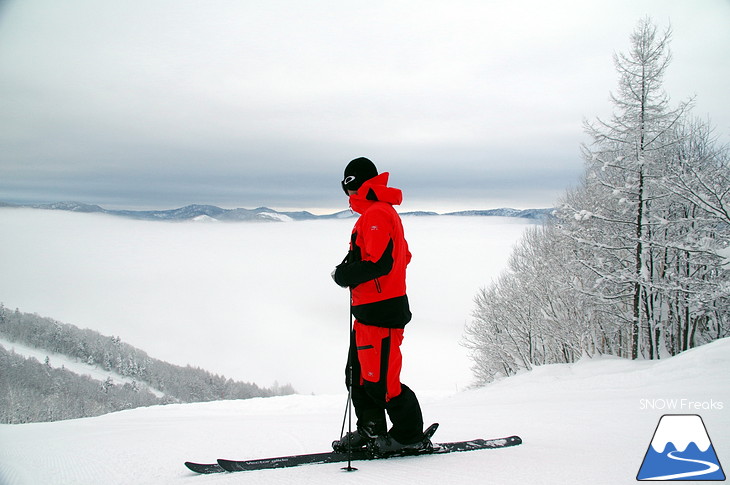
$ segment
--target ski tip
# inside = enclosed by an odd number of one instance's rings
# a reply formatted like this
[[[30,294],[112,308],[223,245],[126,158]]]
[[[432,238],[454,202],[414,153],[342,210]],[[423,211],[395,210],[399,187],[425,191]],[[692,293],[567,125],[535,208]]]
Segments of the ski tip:
[[[209,464],[205,464],[190,462],[184,462],[185,466],[190,470],[196,473],[202,474],[206,474],[219,473],[225,471],[216,463]]]

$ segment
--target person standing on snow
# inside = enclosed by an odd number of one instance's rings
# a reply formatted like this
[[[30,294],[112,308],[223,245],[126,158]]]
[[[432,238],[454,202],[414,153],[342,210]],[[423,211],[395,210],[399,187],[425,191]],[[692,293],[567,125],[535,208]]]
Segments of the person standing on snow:
[[[422,411],[415,393],[400,381],[402,358],[400,350],[405,325],[412,319],[406,292],[406,267],[411,259],[401,220],[393,206],[402,203],[402,190],[387,186],[389,172],[379,174],[373,162],[362,157],[353,160],[347,165],[341,186],[349,198],[351,208],[360,214],[352,232],[349,251],[344,261],[331,273],[336,283],[351,290],[351,311],[355,318],[349,351],[346,384],[350,388],[357,421],[357,428],[332,444],[335,451],[346,451],[349,445],[354,449],[370,446],[378,455],[402,451],[416,451],[432,447],[430,440],[424,436]],[[392,428],[387,431],[386,411],[392,423]]]

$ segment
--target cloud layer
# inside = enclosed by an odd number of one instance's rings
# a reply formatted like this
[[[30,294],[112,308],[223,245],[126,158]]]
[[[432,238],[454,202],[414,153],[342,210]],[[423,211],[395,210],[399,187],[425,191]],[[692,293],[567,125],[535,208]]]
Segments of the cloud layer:
[[[70,199],[122,206],[167,207],[197,202],[233,206],[269,205],[275,207],[330,208],[344,205],[337,185],[345,163],[356,156],[369,156],[401,186],[414,209],[549,205],[564,188],[576,181],[582,166],[579,154],[583,119],[611,113],[607,94],[617,86],[611,55],[628,47],[628,38],[640,16],[651,15],[660,26],[673,25],[675,58],[665,85],[676,101],[698,94],[697,114],[710,114],[723,137],[730,133],[730,108],[724,81],[728,76],[730,4],[721,0],[670,3],[660,0],[641,2],[516,1],[395,2],[254,2],[220,1],[204,5],[189,0],[115,3],[74,0],[57,4],[41,0],[9,0],[0,11],[0,200],[35,201]]]

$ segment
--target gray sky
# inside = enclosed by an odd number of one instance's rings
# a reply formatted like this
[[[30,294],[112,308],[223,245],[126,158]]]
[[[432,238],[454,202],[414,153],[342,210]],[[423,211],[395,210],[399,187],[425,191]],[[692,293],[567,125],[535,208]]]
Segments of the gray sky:
[[[673,59],[664,86],[675,104],[696,94],[695,114],[712,120],[722,141],[730,141],[730,0],[376,1],[127,0],[115,3],[92,0],[0,0],[0,201],[27,202],[74,200],[116,208],[171,208],[195,202],[230,207],[303,208],[313,210],[338,210],[347,206],[338,184],[345,164],[357,156],[369,156],[405,194],[404,209],[440,211],[473,208],[550,206],[582,173],[579,145],[585,140],[581,121],[610,115],[609,93],[618,83],[611,55],[628,49],[630,35],[640,18],[649,14],[661,29],[671,24]]]

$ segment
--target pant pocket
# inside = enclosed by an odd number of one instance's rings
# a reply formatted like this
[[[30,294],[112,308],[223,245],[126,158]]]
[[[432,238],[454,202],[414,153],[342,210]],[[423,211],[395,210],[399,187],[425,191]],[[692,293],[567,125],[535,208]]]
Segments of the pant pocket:
[[[381,379],[383,340],[389,336],[389,329],[364,325],[356,321],[355,328],[355,334],[357,354],[361,369],[361,379],[369,382],[378,383]]]

